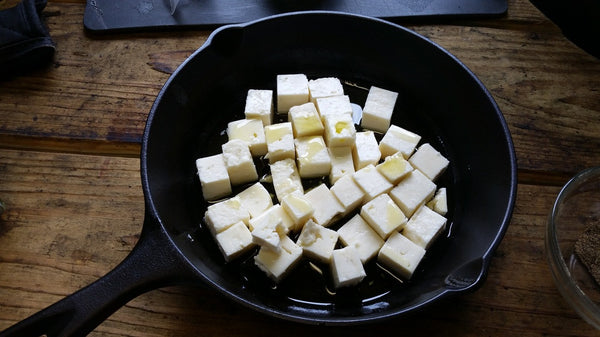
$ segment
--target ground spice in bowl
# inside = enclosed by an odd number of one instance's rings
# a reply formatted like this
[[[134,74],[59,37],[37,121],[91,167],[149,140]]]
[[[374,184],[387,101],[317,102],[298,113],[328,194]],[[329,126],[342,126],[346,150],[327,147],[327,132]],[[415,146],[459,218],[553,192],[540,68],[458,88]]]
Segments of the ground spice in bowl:
[[[600,222],[595,222],[586,228],[586,229],[580,236],[575,244],[575,252],[588,270],[598,285],[600,285]]]

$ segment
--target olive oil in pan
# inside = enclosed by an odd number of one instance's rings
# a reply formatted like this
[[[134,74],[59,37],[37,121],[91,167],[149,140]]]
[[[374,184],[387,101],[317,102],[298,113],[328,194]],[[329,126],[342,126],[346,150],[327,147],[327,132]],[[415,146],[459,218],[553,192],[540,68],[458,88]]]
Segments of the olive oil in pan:
[[[303,258],[283,280],[277,284],[255,265],[254,260],[258,247],[233,261],[226,264],[202,218],[197,227],[197,231],[187,236],[215,253],[210,255],[224,264],[223,268],[229,277],[238,278],[244,288],[251,289],[262,292],[270,292],[274,297],[285,298],[290,301],[313,306],[317,309],[330,307],[341,303],[346,304],[367,305],[385,296],[392,291],[398,291],[414,282],[418,282],[418,276],[441,249],[435,247],[445,245],[437,241],[431,253],[427,255],[411,280],[403,280],[378,264],[375,258],[365,264],[366,277],[360,284],[347,288],[335,289],[329,265]],[[400,93],[399,100],[396,105],[392,123],[417,133],[423,137],[421,143],[427,142],[444,150],[443,138],[437,135],[426,112],[426,106],[416,98]],[[366,99],[368,88],[349,82],[343,82],[345,93],[349,95],[354,106],[354,120],[358,132],[362,131],[359,125],[361,109]],[[220,123],[225,128],[214,130],[211,136],[204,140],[200,147],[205,155],[221,153],[221,145],[227,141],[226,123]],[[259,180],[270,193],[274,203],[278,203],[270,177],[269,162],[264,156],[253,158],[259,176]],[[449,207],[447,234],[452,226],[452,186],[449,172],[445,173],[438,182],[438,186],[444,186],[448,189]],[[323,183],[330,187],[328,176],[312,179],[302,179],[305,192]],[[360,210],[356,210],[342,218],[337,219],[329,228],[335,231]],[[237,194],[254,183],[249,183],[239,186],[234,186],[231,196]],[[273,123],[287,122],[287,115],[275,114]],[[204,202],[198,210],[203,215],[210,203]],[[193,185],[201,195],[201,189],[197,176]],[[291,237],[295,242],[299,233],[292,233]],[[381,140],[382,134],[376,133],[377,141]],[[244,118],[237,114],[232,120]],[[342,247],[338,241],[338,248]],[[442,237],[438,241],[443,241]]]

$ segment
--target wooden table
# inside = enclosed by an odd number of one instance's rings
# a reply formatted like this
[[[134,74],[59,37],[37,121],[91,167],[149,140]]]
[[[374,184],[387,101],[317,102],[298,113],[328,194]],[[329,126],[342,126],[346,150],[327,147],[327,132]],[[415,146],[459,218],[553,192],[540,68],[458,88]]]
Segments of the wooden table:
[[[60,0],[50,2],[44,11],[51,36],[57,44],[56,56],[50,67],[0,82],[0,197],[7,210],[0,215],[0,331],[101,277],[119,263],[137,242],[142,224],[144,206],[139,171],[140,142],[147,114],[160,88],[177,65],[204,43],[211,31],[200,30],[88,36],[82,26],[84,1]],[[451,335],[456,336],[592,336],[598,333],[577,315],[562,298],[553,283],[544,253],[543,235],[548,213],[560,186],[577,171],[600,163],[600,60],[590,56],[565,39],[559,29],[526,0],[511,0],[505,18],[425,24],[408,23],[408,27],[440,44],[464,62],[489,89],[506,117],[515,144],[519,170],[518,197],[511,224],[491,263],[488,279],[478,291],[434,306],[421,313],[372,326],[329,328],[293,324],[267,317],[234,304],[207,288],[172,287],[149,292],[131,301],[100,325],[90,336],[209,336],[222,335],[299,336],[313,333],[350,336],[371,334],[373,330],[407,336]]]

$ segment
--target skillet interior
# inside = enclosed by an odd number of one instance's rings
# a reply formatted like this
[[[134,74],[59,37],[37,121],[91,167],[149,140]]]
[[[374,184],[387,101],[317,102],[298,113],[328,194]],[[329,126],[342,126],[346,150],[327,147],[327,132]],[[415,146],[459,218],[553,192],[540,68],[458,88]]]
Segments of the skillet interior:
[[[142,173],[148,205],[198,276],[226,295],[259,311],[292,320],[312,323],[345,324],[372,321],[405,313],[446,295],[473,289],[484,279],[490,256],[506,230],[514,202],[516,183],[516,166],[511,139],[503,118],[492,98],[479,81],[451,55],[429,41],[401,27],[378,20],[351,15],[321,12],[282,15],[248,24],[221,28],[175,72],[161,92],[150,114],[142,152]],[[450,205],[448,233],[429,252],[411,281],[401,284],[372,264],[369,279],[357,288],[344,290],[332,295],[325,291],[324,282],[306,262],[276,288],[250,265],[249,261],[225,264],[216,246],[201,227],[206,204],[202,199],[194,164],[196,158],[220,152],[220,145],[227,139],[223,132],[229,121],[242,118],[247,89],[275,89],[275,76],[284,73],[305,73],[310,78],[332,76],[366,87],[374,85],[400,92],[400,96],[392,122],[418,133],[450,159],[450,166],[439,185],[448,187]],[[367,92],[348,86],[353,102],[362,103]]]

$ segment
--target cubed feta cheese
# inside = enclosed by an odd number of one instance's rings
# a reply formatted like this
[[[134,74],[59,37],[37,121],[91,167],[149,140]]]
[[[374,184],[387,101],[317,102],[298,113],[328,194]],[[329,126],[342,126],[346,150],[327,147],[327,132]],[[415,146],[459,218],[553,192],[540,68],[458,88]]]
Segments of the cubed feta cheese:
[[[351,103],[348,95],[339,95],[337,96],[333,96],[320,98],[316,99],[316,106],[322,120],[324,120],[326,116],[333,115],[349,115],[351,118],[353,115],[353,111]]]
[[[326,176],[330,173],[331,167],[331,161],[328,149],[324,141],[322,136],[310,136],[297,138],[295,140],[296,157],[298,165],[298,171],[301,178],[313,178],[322,176]]]
[[[336,181],[336,183],[329,189],[334,195],[343,208],[342,215],[345,215],[353,211],[359,207],[362,203],[365,195],[365,192],[357,185],[355,181],[351,175],[345,175]]]
[[[224,257],[227,262],[231,261],[254,246],[251,233],[247,227],[243,222],[237,222],[215,236],[218,246]]]
[[[437,190],[434,196],[427,204],[427,206],[439,214],[443,216],[447,214],[448,210],[447,199],[447,195],[446,188],[441,187]]]
[[[361,282],[366,277],[366,273],[362,264],[359,255],[353,246],[347,246],[343,248],[334,250],[332,254],[331,267],[335,289],[338,288],[355,285]]]
[[[222,154],[218,154],[216,155],[200,158],[196,160],[196,165],[199,178],[201,185],[203,196],[205,200],[214,200],[229,195],[232,191],[231,185],[224,159]]]
[[[288,194],[283,199],[280,204],[295,224],[294,230],[298,230],[302,228],[307,221],[311,218],[314,212],[314,208],[307,199],[304,195]]]
[[[379,143],[379,147],[383,157],[386,157],[394,154],[400,152],[404,158],[408,159],[411,156],[420,140],[421,140],[421,136],[398,126],[394,125],[391,125]]]
[[[270,194],[266,188],[259,182],[255,183],[241,192],[237,194],[237,195],[241,202],[243,208],[245,208],[249,213],[251,217],[255,217],[261,214],[273,205],[272,199]]]
[[[392,189],[389,194],[407,217],[411,217],[418,207],[428,201],[433,197],[436,190],[436,185],[422,173],[417,170],[413,170]]]
[[[250,89],[247,94],[245,107],[244,111],[246,119],[258,119],[262,120],[264,126],[272,124],[273,114],[273,90],[266,90]]]
[[[409,158],[409,162],[431,180],[434,181],[444,172],[450,162],[438,151],[429,144],[425,143],[419,147],[415,153]]]
[[[331,162],[331,168],[330,172],[329,177],[330,184],[334,184],[344,175],[350,175],[355,172],[352,154],[352,147],[348,146],[349,147],[331,147],[328,149],[329,151]]]
[[[292,106],[303,104],[309,102],[308,78],[303,74],[284,74],[280,75],[277,75],[276,79],[277,103],[277,109],[278,113],[287,113]]]
[[[280,250],[276,250],[261,248],[258,253],[254,258],[255,264],[271,278],[276,282],[280,282],[293,268],[301,259],[302,255],[302,248],[294,243],[287,235],[280,235]]]
[[[445,228],[447,219],[426,206],[421,206],[412,216],[403,229],[403,235],[412,241],[427,250]]]
[[[414,169],[410,164],[403,156],[399,151],[396,154],[386,157],[384,161],[376,166],[377,170],[385,177],[394,185],[395,185],[403,178]]]
[[[236,139],[240,139],[247,142],[253,156],[259,156],[267,153],[267,146],[264,131],[264,127],[261,120],[257,119],[242,119],[234,121],[228,123],[227,133],[229,140]]]
[[[310,219],[304,226],[300,234],[296,243],[303,248],[304,255],[308,257],[327,264],[331,259],[331,256],[337,242],[339,236],[337,232],[317,224]]]
[[[250,218],[248,211],[243,207],[239,197],[236,196],[229,199],[210,205],[205,214],[205,221],[209,229],[214,236],[236,223],[241,221],[247,224]]]
[[[286,230],[280,221],[275,223],[264,223],[259,226],[255,226],[251,232],[253,242],[264,248],[273,250],[278,251],[280,250],[280,236],[286,234]]]
[[[277,199],[281,202],[286,195],[291,193],[296,194],[303,195],[304,191],[301,179],[297,169],[296,162],[291,159],[285,159],[269,164],[273,183]]]
[[[361,132],[357,132],[355,136],[355,145],[353,148],[353,158],[354,162],[355,170],[358,170],[370,164],[376,165],[379,161],[381,157],[381,153],[377,141],[373,132],[371,131],[363,131]]]
[[[420,246],[416,244],[398,232],[394,232],[386,241],[378,253],[378,261],[383,265],[399,276],[405,279],[410,279],[424,256],[426,251]]]
[[[388,130],[396,101],[399,93],[388,90],[373,86],[372,86],[369,91],[363,110],[361,125],[363,128],[384,133]]]
[[[232,185],[238,185],[257,180],[258,178],[257,171],[248,145],[245,141],[238,139],[232,139],[222,145],[223,156],[230,180]]]
[[[267,151],[266,159],[267,157],[270,163],[287,158],[295,159],[295,149],[293,131],[291,122],[286,122],[269,125],[264,127],[268,153]]]
[[[284,210],[280,204],[276,204],[269,208],[261,214],[257,216],[252,218],[248,222],[249,228],[252,232],[257,228],[267,227],[277,229],[281,234],[286,234],[294,228],[294,222]],[[279,223],[282,226],[278,226]]]
[[[343,87],[339,79],[334,77],[324,77],[316,79],[308,81],[310,99],[314,104],[318,98],[334,96],[344,95]]]
[[[364,220],[368,223],[381,238],[385,239],[395,231],[400,231],[407,224],[407,218],[393,200],[389,196],[388,194],[382,194],[368,202],[362,206],[360,214]]]
[[[328,147],[350,147],[355,144],[356,132],[355,126],[351,116],[347,114],[343,114],[339,115],[328,115],[323,118],[325,130],[324,129],[325,140]]]
[[[340,240],[345,246],[351,246],[355,248],[363,264],[376,256],[379,250],[383,246],[384,241],[360,215],[358,213],[338,229],[338,232]]]
[[[365,192],[365,201],[369,201],[379,195],[389,192],[394,186],[378,171],[374,165],[370,164],[357,171],[353,175],[353,177],[358,186]]]
[[[343,212],[344,209],[337,199],[325,184],[320,184],[320,185],[312,189],[305,194],[305,196],[309,203],[313,206],[314,210],[312,218],[317,224],[327,227],[331,222],[335,216]]]
[[[312,102],[311,102],[291,107],[288,114],[288,121],[291,122],[294,134],[294,137],[315,136],[322,136],[324,131],[324,127],[315,106]]]

